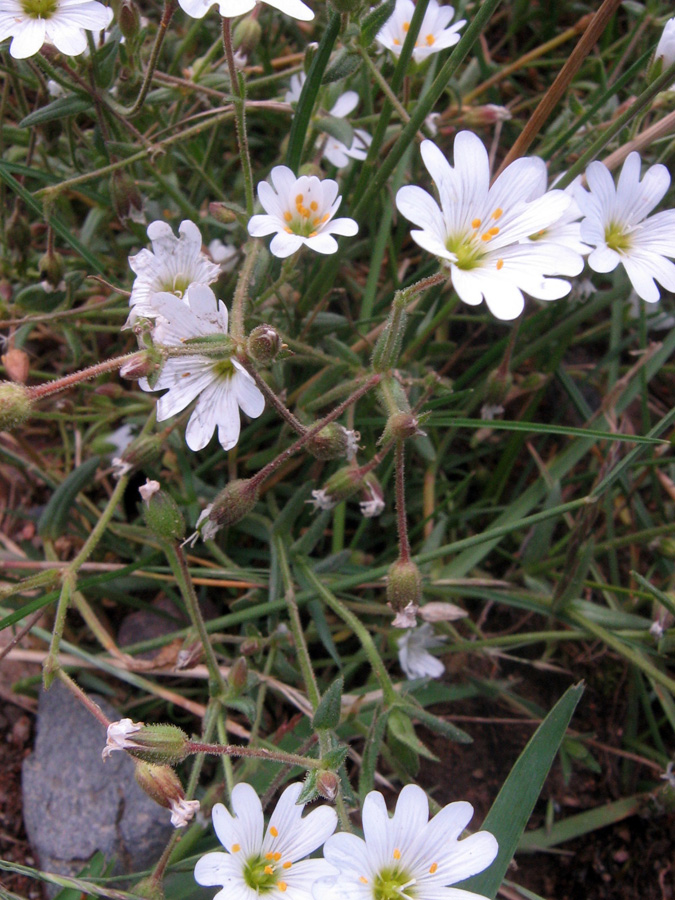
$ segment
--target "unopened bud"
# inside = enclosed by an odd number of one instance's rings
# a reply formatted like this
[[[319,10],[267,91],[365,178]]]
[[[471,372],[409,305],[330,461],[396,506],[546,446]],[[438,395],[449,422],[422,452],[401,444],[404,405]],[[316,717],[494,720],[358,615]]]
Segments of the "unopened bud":
[[[386,443],[390,440],[404,440],[421,433],[419,427],[419,419],[411,412],[400,412],[390,415],[387,421],[383,435],[379,442]]]
[[[224,203],[214,201],[209,204],[209,212],[215,219],[223,224],[231,224],[237,221],[236,213]]]
[[[119,371],[121,377],[131,380],[138,380],[142,378],[147,378],[157,371],[160,365],[159,360],[154,358],[154,354],[150,351],[140,351],[121,367]]]
[[[420,606],[419,615],[425,622],[434,623],[444,621],[454,621],[466,617],[468,614],[464,609],[452,603],[440,601],[433,601]]]
[[[134,220],[142,212],[142,198],[135,181],[124,170],[117,170],[110,176],[109,191],[113,209],[119,221],[123,223],[130,218]]]
[[[257,486],[252,479],[236,479],[227,485],[210,505],[205,508],[197,522],[194,538],[201,536],[203,540],[210,540],[215,536],[221,527],[232,525],[244,518],[253,508],[257,502],[259,493]]]
[[[249,356],[257,363],[262,366],[266,366],[273,362],[280,350],[282,345],[281,338],[275,329],[266,324],[261,324],[254,329],[250,334],[247,341],[247,351]]]
[[[163,541],[174,542],[181,542],[185,536],[185,524],[181,513],[176,503],[168,493],[159,489],[150,493],[148,484],[152,485],[158,482],[150,482],[142,489],[143,505],[143,513],[146,523],[155,536]]]
[[[29,373],[29,359],[27,354],[22,349],[16,348],[10,348],[5,355],[4,353],[0,358],[11,381],[25,384]]]
[[[359,469],[353,466],[345,466],[332,475],[324,485],[322,489],[312,491],[312,500],[307,502],[313,503],[316,509],[330,510],[338,503],[349,498],[363,487],[364,477]]]
[[[490,372],[487,377],[485,385],[484,402],[489,406],[502,406],[513,384],[513,378],[510,372],[505,370],[500,366]]]
[[[13,430],[22,424],[30,415],[32,406],[31,394],[25,386],[11,382],[0,382],[0,430]]]
[[[240,645],[239,649],[243,656],[253,656],[261,650],[262,646],[262,641],[255,637],[247,637]]]
[[[143,723],[134,723],[129,719],[124,719],[119,722],[113,723],[108,727],[107,742],[103,752],[104,759],[116,750],[126,750],[137,759],[162,765],[168,765],[180,762],[188,755],[187,745],[189,737],[177,726],[165,724],[147,725]]]
[[[122,0],[119,7],[117,15],[117,21],[122,35],[128,40],[133,40],[139,32],[141,23],[140,13],[137,4],[132,0]]]
[[[347,430],[340,424],[334,422],[328,424],[311,439],[306,445],[307,450],[318,459],[327,460],[343,457],[353,458],[356,453],[360,436],[357,432]]]
[[[142,468],[158,459],[163,450],[164,442],[160,435],[139,436],[125,447],[120,456],[113,457],[112,462],[114,477],[118,479],[123,476]]]
[[[407,297],[404,292],[399,292],[395,296],[389,316],[375,346],[372,357],[372,366],[374,371],[380,373],[385,372],[396,365],[400,351],[402,339],[406,323],[406,315],[405,308]]]
[[[64,262],[62,255],[53,251],[49,251],[41,257],[38,263],[39,276],[43,282],[45,289],[59,290],[63,289]]]
[[[130,893],[145,900],[165,900],[165,895],[161,885],[153,876],[148,876],[142,879],[130,888]]]
[[[315,785],[316,789],[320,796],[329,801],[334,801],[339,791],[340,785],[340,778],[336,773],[328,770],[320,770],[317,775]]]
[[[241,655],[233,665],[230,670],[228,678],[228,682],[234,691],[238,693],[246,688],[248,676],[248,666],[245,658]]]
[[[29,225],[25,217],[15,208],[11,216],[7,221],[5,228],[5,237],[7,245],[9,249],[18,253],[24,259],[28,249],[31,245],[31,234]]]
[[[318,42],[309,42],[306,46],[303,62],[303,67],[305,74],[309,74],[310,68],[318,50]]]
[[[179,778],[172,768],[166,765],[158,765],[146,762],[140,762],[136,764],[135,776],[137,782],[147,795],[160,805],[171,810],[171,824],[175,827],[185,827],[192,818],[199,808],[199,801],[195,800],[189,801],[185,799],[185,793]]]
[[[487,105],[477,106],[464,110],[462,117],[463,124],[475,128],[483,127],[493,125],[501,122],[508,121],[512,118],[511,112],[505,107],[492,104],[485,104]]]
[[[388,605],[396,615],[392,627],[401,628],[410,628],[416,626],[416,616],[422,596],[422,577],[419,569],[413,561],[399,558],[390,568],[387,577],[386,594]]]
[[[250,16],[238,20],[233,31],[232,40],[234,48],[248,56],[256,49],[260,41],[262,34],[262,29],[257,19]]]

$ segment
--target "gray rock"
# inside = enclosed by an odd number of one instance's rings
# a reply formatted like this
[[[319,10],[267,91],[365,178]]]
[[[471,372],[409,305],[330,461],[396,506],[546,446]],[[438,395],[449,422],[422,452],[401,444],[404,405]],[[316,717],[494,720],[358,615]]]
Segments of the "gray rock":
[[[40,694],[37,719],[37,735],[33,754],[24,761],[22,776],[23,808],[26,831],[42,870],[74,876],[99,849],[109,861],[114,861],[114,874],[132,873],[152,866],[157,861],[173,830],[169,820],[169,811],[159,806],[144,793],[134,779],[134,762],[123,752],[113,753],[104,764],[100,755],[106,740],[105,729],[60,682],[55,681],[50,690]],[[97,696],[97,701],[111,722],[121,717],[109,703]],[[49,891],[52,897],[59,889],[53,886]]]

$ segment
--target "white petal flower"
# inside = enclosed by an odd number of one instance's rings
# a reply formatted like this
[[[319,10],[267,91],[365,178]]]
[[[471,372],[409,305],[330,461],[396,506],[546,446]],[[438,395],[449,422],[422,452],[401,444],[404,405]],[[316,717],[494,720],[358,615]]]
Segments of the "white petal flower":
[[[540,243],[546,243],[565,247],[582,256],[588,255],[592,248],[581,240],[581,218],[582,214],[576,199],[583,188],[581,184],[582,179],[579,175],[564,191],[566,195],[570,197],[570,203],[567,209],[559,219],[550,226],[541,230],[535,234],[529,236],[529,240]]]
[[[447,887],[463,880],[487,868],[497,855],[498,846],[493,834],[480,832],[458,841],[474,812],[470,803],[461,801],[449,804],[430,820],[427,795],[417,785],[406,785],[400,793],[393,817],[389,817],[383,796],[377,791],[370,792],[365,798],[362,814],[364,839],[344,831],[330,837],[324,847],[324,857],[334,868],[334,876],[317,880],[312,890],[314,900],[476,900],[479,895],[459,889]]]
[[[235,268],[239,255],[239,249],[231,244],[224,244],[220,239],[215,239],[208,244],[209,253],[214,262],[220,266],[221,273],[229,273]]]
[[[232,791],[232,814],[220,803],[213,808],[213,824],[217,835],[226,852],[209,852],[197,862],[194,875],[197,882],[205,886],[223,886],[213,900],[309,900],[312,882],[329,873],[332,868],[322,859],[305,859],[334,832],[337,822],[336,812],[328,806],[319,806],[303,818],[303,805],[295,805],[303,786],[299,783],[292,784],[284,790],[265,830],[261,802],[252,786],[240,782]]]
[[[107,736],[106,745],[102,752],[103,761],[114,751],[137,746],[133,740],[128,740],[129,736],[138,732],[143,728],[143,723],[134,723],[129,717],[112,723],[107,727]]]
[[[329,510],[333,508],[336,504],[336,500],[323,489],[312,490],[312,500],[305,501],[314,506],[314,509]]]
[[[187,826],[188,824],[200,808],[200,800],[186,800],[185,798],[173,799],[170,804],[171,814],[171,823],[174,827],[178,828]]]
[[[255,238],[275,234],[270,244],[271,253],[280,258],[288,257],[304,245],[322,254],[331,254],[337,251],[338,245],[332,234],[352,236],[358,232],[358,224],[351,218],[333,218],[341,202],[337,183],[330,179],[321,180],[315,176],[302,176],[297,178],[287,166],[277,166],[272,169],[271,176],[273,187],[265,181],[258,184],[258,197],[265,211],[266,215],[253,215],[248,224],[248,231]]]
[[[202,251],[202,236],[196,225],[189,220],[184,220],[179,227],[179,238],[175,237],[171,225],[162,221],[154,221],[147,227],[147,234],[152,244],[152,250],[144,249],[129,258],[129,265],[136,275],[129,301],[131,311],[125,327],[131,325],[140,317],[153,317],[152,297],[158,292],[169,292],[182,299],[188,287],[193,284],[210,284],[220,276],[220,266],[210,260]]]
[[[244,15],[254,9],[258,2],[263,2],[287,15],[302,21],[311,21],[314,17],[314,12],[301,0],[178,0],[180,6],[187,14],[194,18],[202,18],[216,2],[223,17],[228,18]]]
[[[461,20],[450,26],[454,13],[454,8],[450,6],[441,6],[437,0],[430,0],[422,22],[412,55],[415,62],[420,63],[431,55],[456,44],[460,40],[459,30],[466,24],[466,20]],[[415,10],[414,0],[397,0],[394,12],[376,36],[377,42],[397,56],[399,56]]]
[[[590,191],[580,190],[575,196],[584,217],[581,223],[581,239],[594,247],[587,261],[594,271],[604,273],[613,271],[619,264],[623,265],[636,293],[644,300],[651,303],[657,302],[661,296],[656,281],[670,291],[675,291],[675,264],[668,259],[675,257],[675,210],[666,210],[649,217],[650,213],[663,197],[670,186],[670,174],[664,165],[655,165],[649,168],[640,182],[641,161],[638,152],[631,152],[626,159],[616,186],[608,169],[600,162],[592,162],[585,173]]]
[[[138,382],[145,391],[169,390],[157,402],[157,421],[163,421],[185,409],[193,400],[197,402],[186,429],[186,441],[191,450],[200,450],[207,446],[217,426],[218,439],[225,450],[231,449],[238,442],[240,430],[240,407],[250,418],[257,418],[264,411],[264,397],[249,374],[235,358],[215,358],[196,352],[192,354],[170,356],[163,365],[159,377],[151,388],[145,378]],[[153,339],[157,345],[169,347],[184,347],[186,341],[218,335],[227,336],[228,310],[207,285],[192,284],[181,299],[170,293],[157,293],[152,299],[151,315],[156,318]]]
[[[35,55],[45,42],[51,43],[64,54],[74,56],[83,53],[87,46],[86,31],[101,31],[109,25],[113,16],[112,10],[96,0],[0,0],[0,41],[12,36],[10,54],[15,58],[22,59]]]
[[[397,640],[399,663],[407,678],[412,679],[427,677],[438,678],[443,674],[445,667],[441,661],[429,653],[428,650],[444,643],[444,637],[435,636],[431,623],[426,622],[415,629],[409,629]]]
[[[487,152],[479,138],[470,132],[464,131],[455,136],[453,168],[432,141],[424,141],[421,146],[422,159],[438,190],[440,205],[420,187],[406,186],[398,191],[396,201],[399,211],[422,230],[412,230],[412,238],[423,248],[439,257],[442,263],[450,268],[453,286],[462,300],[469,305],[479,305],[483,299],[492,313],[499,319],[512,320],[522,313],[524,305],[523,291],[543,301],[557,299],[569,293],[571,286],[567,280],[548,276],[580,274],[584,263],[580,254],[563,245],[546,242],[533,243],[527,239],[557,222],[570,206],[571,197],[560,190],[546,191],[545,163],[539,158],[521,158],[510,164],[491,186]]]
[[[664,29],[657,45],[654,57],[655,61],[661,59],[663,62],[663,68],[666,69],[675,62],[675,18],[671,18],[666,23]]]

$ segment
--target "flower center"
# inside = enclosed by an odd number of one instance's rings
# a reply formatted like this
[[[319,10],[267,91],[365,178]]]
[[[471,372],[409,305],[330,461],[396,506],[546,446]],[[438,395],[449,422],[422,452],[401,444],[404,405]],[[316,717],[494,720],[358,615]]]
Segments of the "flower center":
[[[49,19],[57,11],[59,3],[58,0],[21,0],[21,6],[24,12],[29,18],[36,19]]]
[[[213,364],[212,369],[215,377],[219,380],[225,381],[233,377],[236,370],[234,365],[231,359],[225,359],[217,361]]]
[[[294,234],[304,237],[314,237],[320,229],[330,218],[330,213],[320,214],[319,205],[316,200],[305,198],[304,194],[300,193],[295,198],[295,210],[288,210],[284,213],[285,229],[287,233]]]
[[[274,889],[279,879],[277,874],[275,874],[275,866],[262,856],[255,856],[247,860],[243,869],[243,877],[247,886],[260,894],[267,893]]]
[[[500,228],[495,223],[503,214],[502,208],[496,208],[491,214],[486,222],[479,218],[474,218],[471,223],[472,232],[463,232],[449,236],[446,240],[446,248],[457,257],[456,266],[463,270],[470,270],[480,267],[487,256],[486,245],[500,232]],[[498,265],[499,270],[503,266]]]
[[[616,252],[621,253],[628,251],[631,246],[630,234],[623,225],[615,222],[611,222],[605,228],[605,240],[608,247]]]
[[[416,881],[407,872],[396,866],[386,867],[381,869],[373,880],[372,891],[373,900],[415,900],[417,893],[411,889]]]

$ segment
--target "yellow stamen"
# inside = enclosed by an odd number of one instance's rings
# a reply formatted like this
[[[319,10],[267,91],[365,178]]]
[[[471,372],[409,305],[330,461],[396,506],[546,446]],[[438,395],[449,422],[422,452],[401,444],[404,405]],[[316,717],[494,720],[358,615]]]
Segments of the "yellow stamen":
[[[290,211],[286,211],[283,216],[285,221],[289,224],[292,220],[292,215]]]
[[[501,270],[502,269],[504,264],[504,260],[500,258],[497,262],[496,265],[497,270]]]
[[[403,26],[403,31],[407,33],[409,30],[410,26],[410,22],[404,22],[402,28]]]
[[[438,864],[434,862],[430,867],[429,872],[430,874],[434,874],[437,870],[438,868]]]
[[[393,41],[394,44],[398,46],[400,46],[400,40],[396,38],[394,38]]]
[[[275,855],[271,852],[269,852],[265,854],[265,858],[269,860],[273,860],[274,856]]]
[[[278,883],[277,881],[277,886],[281,892],[285,892],[287,888],[287,884],[283,881],[279,881]]]
[[[277,828],[273,826],[271,827],[270,828],[270,832],[271,836],[276,837],[278,837],[278,830],[276,829]]]
[[[359,879],[363,884],[367,884],[368,883],[368,879],[366,877],[362,876],[361,875]]]
[[[495,210],[492,214],[492,218],[496,220],[500,218],[503,214],[503,210],[499,207],[495,209]]]
[[[398,860],[401,858],[401,854],[400,850],[398,848],[394,849],[393,854],[394,859]]]
[[[318,232],[314,231],[312,231],[309,235],[310,238],[317,236]]]
[[[240,852],[241,848],[240,844],[233,844],[231,848],[231,852],[235,853]]]
[[[270,865],[266,865],[264,869],[264,873],[267,875],[271,875],[274,874],[274,867]]]
[[[477,218],[475,218],[471,223],[472,228],[477,229],[481,226],[481,219]]]
[[[284,229],[285,232],[289,234],[293,234],[293,232],[291,228],[287,226]]]
[[[318,210],[318,205],[317,201],[311,201],[310,205],[310,209],[315,212]]]
[[[495,226],[494,226],[489,229],[488,228],[488,233],[492,236],[496,236],[499,232],[500,231],[499,227]]]
[[[487,242],[492,239],[492,235],[488,232],[481,234],[481,239],[483,242]]]
[[[426,43],[428,46],[432,46],[435,42],[435,38],[433,34],[428,34],[426,38]]]
[[[282,864],[282,868],[286,869],[290,869],[292,865],[292,863],[291,861],[287,861]]]
[[[304,196],[301,193],[296,196],[295,201],[296,205],[301,204],[302,204],[304,200]]]
[[[321,224],[323,224],[329,220],[330,216],[330,214],[329,213],[325,213],[321,220]]]
[[[275,852],[273,855],[273,859],[277,862],[281,859],[281,855],[283,855],[279,852]]]

